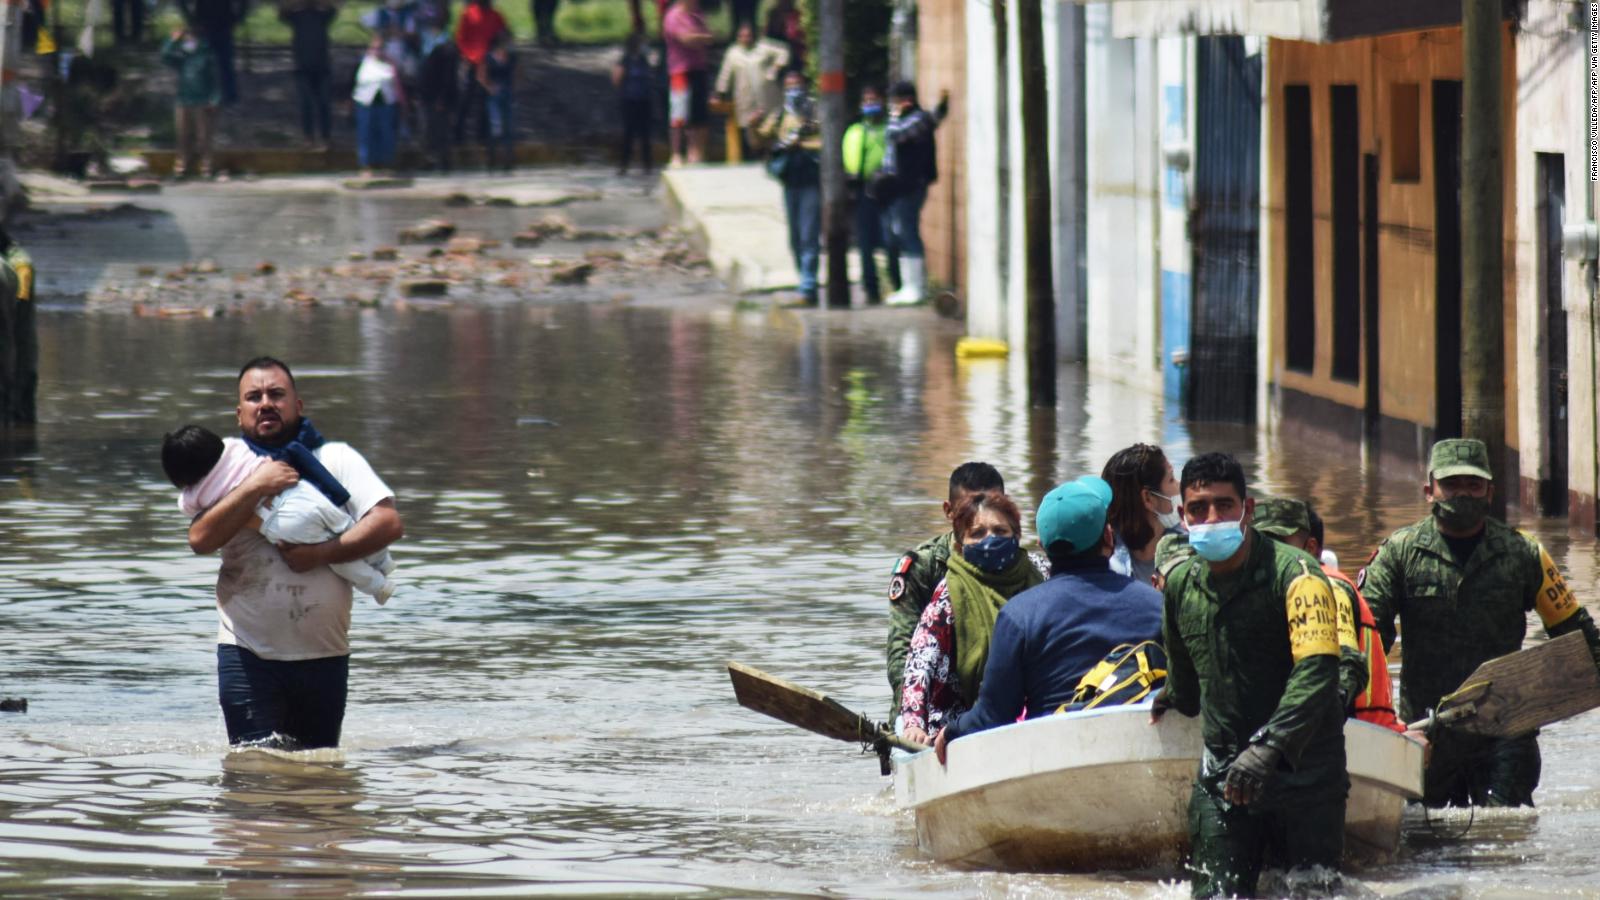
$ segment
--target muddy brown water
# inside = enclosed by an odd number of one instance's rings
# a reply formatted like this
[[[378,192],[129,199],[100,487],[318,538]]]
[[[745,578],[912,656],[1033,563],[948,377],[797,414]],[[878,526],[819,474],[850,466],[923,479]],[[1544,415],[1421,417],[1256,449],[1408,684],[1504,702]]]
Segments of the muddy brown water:
[[[817,687],[878,715],[883,708],[884,575],[897,552],[940,527],[938,500],[950,467],[974,456],[996,462],[1027,510],[1054,482],[1097,469],[1112,451],[1136,440],[1159,440],[1179,463],[1201,448],[1238,452],[1259,487],[1311,497],[1327,516],[1331,544],[1353,569],[1386,531],[1424,514],[1414,471],[1334,443],[1170,420],[1150,394],[1064,366],[1057,412],[1029,412],[1020,361],[955,363],[956,329],[916,310],[805,314],[744,310],[664,276],[653,303],[574,302],[425,309],[273,309],[217,320],[163,320],[50,307],[40,319],[44,356],[38,432],[0,450],[0,695],[28,696],[28,714],[0,716],[0,896],[448,896],[507,895],[1186,896],[1172,872],[1062,876],[967,872],[924,859],[873,758],[737,708],[721,662],[736,658]],[[229,756],[214,696],[214,558],[194,558],[154,449],[161,433],[186,420],[228,428],[236,364],[262,350],[291,359],[318,427],[361,448],[397,492],[409,534],[395,550],[404,587],[387,608],[357,599],[350,708],[342,753],[295,761]],[[1401,860],[1352,873],[1351,891],[1456,896],[1600,895],[1591,846],[1600,813],[1593,715],[1547,730],[1538,810],[1409,822]],[[1529,521],[1587,598],[1596,589],[1595,545],[1555,522]]]

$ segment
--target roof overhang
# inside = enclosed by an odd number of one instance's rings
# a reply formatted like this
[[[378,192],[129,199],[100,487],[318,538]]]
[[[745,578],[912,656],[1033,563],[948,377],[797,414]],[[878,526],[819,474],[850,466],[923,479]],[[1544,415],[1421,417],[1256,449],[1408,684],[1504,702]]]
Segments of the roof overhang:
[[[1112,34],[1119,38],[1160,37],[1198,35],[1250,35],[1316,42],[1328,42],[1461,24],[1462,0],[1073,0],[1077,2],[1106,2],[1111,8]],[[1508,19],[1516,16],[1517,0],[1503,0],[1502,6]]]

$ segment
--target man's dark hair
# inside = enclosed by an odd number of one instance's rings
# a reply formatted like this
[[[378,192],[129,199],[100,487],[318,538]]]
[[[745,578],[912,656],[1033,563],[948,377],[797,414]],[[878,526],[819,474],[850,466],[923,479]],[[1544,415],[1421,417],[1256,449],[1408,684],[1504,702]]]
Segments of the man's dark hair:
[[[297,389],[295,379],[288,365],[279,359],[269,356],[260,356],[250,360],[243,365],[239,371],[236,381],[242,379],[245,374],[252,370],[277,368],[282,370],[290,380],[291,387]]]
[[[162,466],[170,481],[180,489],[189,487],[200,482],[214,468],[224,451],[223,441],[218,435],[198,425],[188,424],[164,436],[161,453]]]
[[[979,461],[969,461],[957,467],[950,476],[948,499],[953,503],[964,493],[994,492],[1005,494],[1005,487],[1003,478],[995,467],[987,463]]]
[[[1323,520],[1317,512],[1308,506],[1308,520],[1309,526],[1308,533],[1310,538],[1316,540],[1319,548],[1324,548],[1324,536],[1325,530]]]
[[[1247,497],[1246,481],[1243,469],[1239,462],[1230,454],[1214,452],[1193,457],[1185,464],[1180,481],[1180,494],[1186,498],[1187,489],[1191,486],[1202,486],[1225,483],[1232,484],[1241,500]]]
[[[915,104],[917,101],[917,91],[914,83],[907,81],[900,81],[893,84],[889,93],[889,97],[894,100],[907,99]]]
[[[860,94],[864,95],[869,92],[874,93],[883,98],[885,95],[882,85],[876,82],[867,82],[860,87]]]

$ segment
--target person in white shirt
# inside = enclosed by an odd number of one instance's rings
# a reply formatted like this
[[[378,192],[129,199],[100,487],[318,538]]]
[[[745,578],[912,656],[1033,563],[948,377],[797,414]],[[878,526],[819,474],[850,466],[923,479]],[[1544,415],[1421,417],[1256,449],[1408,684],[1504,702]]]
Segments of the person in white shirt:
[[[240,484],[191,522],[188,542],[196,554],[223,553],[217,585],[219,698],[231,744],[262,744],[293,749],[338,746],[347,692],[352,586],[329,566],[369,558],[401,538],[405,530],[391,491],[356,450],[341,442],[301,443],[304,406],[287,364],[268,356],[246,362],[239,376],[237,417],[244,441],[277,457],[253,470]],[[259,506],[299,482],[303,475],[314,483],[331,480],[349,494],[343,508],[356,522],[333,539],[311,544],[272,543],[249,525]]]
[[[355,105],[358,161],[365,175],[370,177],[374,169],[391,167],[395,160],[399,114],[404,98],[399,69],[386,53],[383,35],[375,34],[370,41],[368,50],[356,68],[351,96]]]

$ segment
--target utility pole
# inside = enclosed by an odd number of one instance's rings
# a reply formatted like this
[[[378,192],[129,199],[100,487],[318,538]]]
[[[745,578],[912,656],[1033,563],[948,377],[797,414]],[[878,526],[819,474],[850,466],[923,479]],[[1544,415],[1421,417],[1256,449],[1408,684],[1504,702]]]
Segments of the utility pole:
[[[844,0],[819,0],[819,82],[822,146],[821,158],[823,225],[823,235],[827,277],[825,305],[831,308],[847,308],[851,305],[848,266],[850,207],[842,156],[842,140],[846,124],[844,40]]]
[[[1462,0],[1464,65],[1461,215],[1462,281],[1462,435],[1485,442],[1499,489],[1495,493],[1495,515],[1504,516],[1507,495],[1516,491],[1516,480],[1508,478],[1504,466],[1505,408],[1503,230],[1502,65],[1501,0]]]
[[[1001,317],[1000,334],[1005,335],[1005,309],[1009,303],[1010,267],[1010,197],[1011,193],[1009,88],[1010,84],[1009,45],[1009,23],[1007,11],[1007,0],[990,0],[995,36],[995,91],[997,186],[995,201],[997,205],[996,253]]]
[[[1022,84],[1022,114],[1025,196],[1025,281],[1027,324],[1026,335],[1029,399],[1032,406],[1055,407],[1057,364],[1052,248],[1053,239],[1048,118],[1048,95],[1042,15],[1042,0],[1022,0],[1019,12],[1019,60]]]

